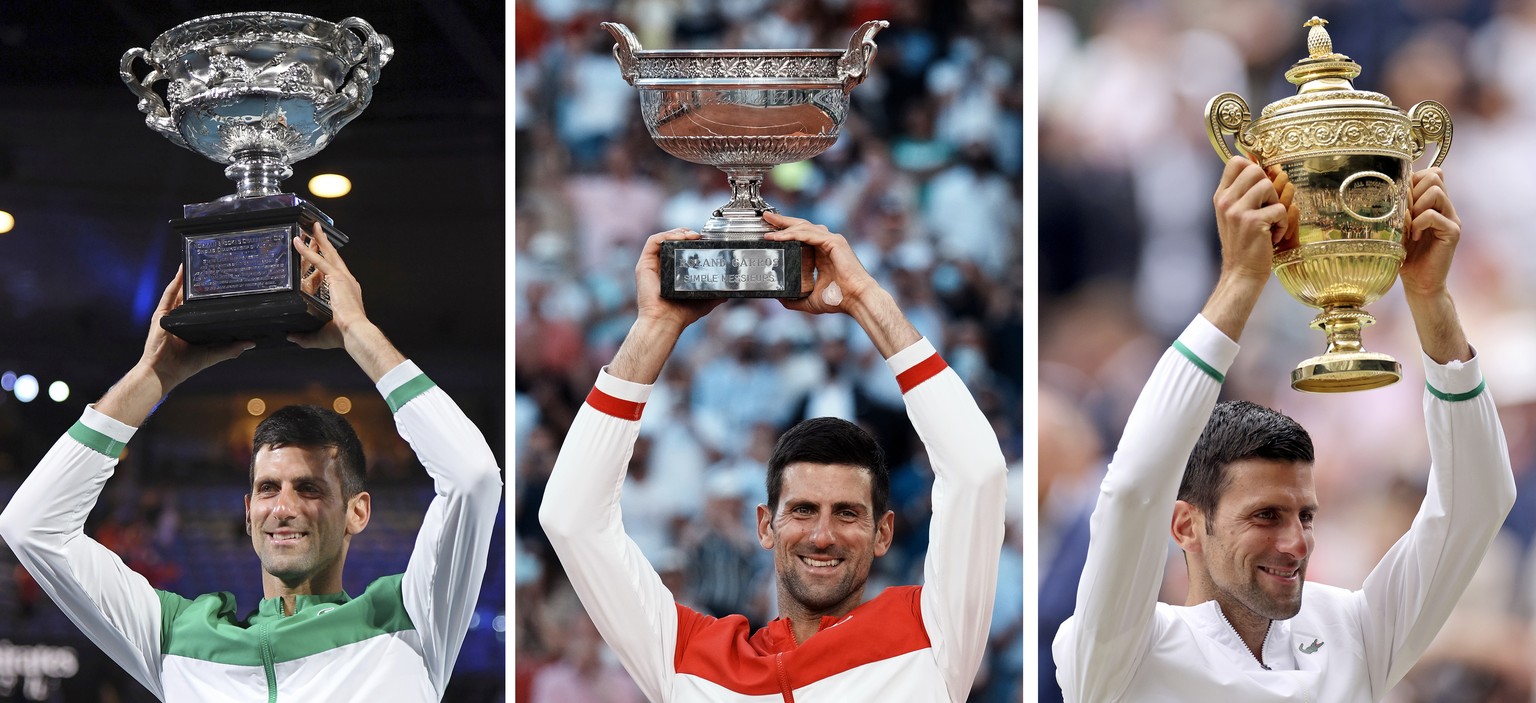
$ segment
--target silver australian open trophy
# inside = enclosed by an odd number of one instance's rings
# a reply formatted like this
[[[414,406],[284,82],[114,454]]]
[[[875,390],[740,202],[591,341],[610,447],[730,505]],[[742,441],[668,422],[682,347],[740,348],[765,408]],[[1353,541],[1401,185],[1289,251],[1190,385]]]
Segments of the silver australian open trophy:
[[[760,194],[762,178],[773,166],[812,158],[832,146],[848,113],[850,91],[865,78],[877,48],[872,37],[889,23],[871,20],[857,29],[847,49],[773,50],[643,50],[634,34],[622,24],[606,22],[601,25],[617,40],[613,50],[625,79],[639,90],[642,118],[655,142],[666,152],[686,161],[718,167],[727,174],[733,195],[702,227],[700,240],[664,242],[661,255],[662,296],[670,298],[766,297],[797,298],[810,294],[814,252],[796,242],[767,241],[762,236],[773,229],[762,219],[765,212],[776,211]]]
[[[250,12],[209,16],[183,23],[157,37],[148,49],[132,48],[121,58],[120,77],[136,95],[147,125],[173,142],[226,166],[225,175],[237,183],[237,193],[212,202],[185,205],[182,218],[169,223],[183,237],[184,304],[161,319],[163,328],[193,343],[281,338],[288,333],[316,330],[331,319],[326,286],[313,284],[290,241],[317,221],[338,248],[349,240],[315,205],[279,189],[282,180],[292,175],[291,164],[321,151],[342,127],[366,109],[381,70],[394,54],[391,41],[355,16],[335,23],[303,15],[271,12]],[[150,69],[141,79],[135,72],[136,59]]]

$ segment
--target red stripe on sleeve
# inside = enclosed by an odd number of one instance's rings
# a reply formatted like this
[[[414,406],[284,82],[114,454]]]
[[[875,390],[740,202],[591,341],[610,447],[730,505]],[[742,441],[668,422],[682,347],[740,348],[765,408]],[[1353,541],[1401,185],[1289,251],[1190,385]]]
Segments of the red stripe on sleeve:
[[[640,421],[645,404],[626,400],[605,393],[594,387],[586,398],[586,403],[601,412],[617,418],[634,421]]]
[[[903,394],[909,391],[947,368],[947,364],[937,352],[926,359],[916,364],[895,377]]]

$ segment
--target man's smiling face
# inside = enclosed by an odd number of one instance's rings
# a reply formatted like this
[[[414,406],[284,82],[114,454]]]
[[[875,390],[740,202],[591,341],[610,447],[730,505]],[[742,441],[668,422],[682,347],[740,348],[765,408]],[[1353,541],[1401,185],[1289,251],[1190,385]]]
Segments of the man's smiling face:
[[[1318,507],[1309,463],[1256,459],[1234,462],[1228,469],[1231,480],[1219,499],[1214,515],[1206,516],[1210,531],[1198,530],[1204,566],[1215,596],[1228,613],[1238,606],[1262,618],[1273,620],[1293,618],[1299,611],[1306,568],[1314,544],[1313,521]]]
[[[874,515],[870,470],[852,465],[799,462],[785,466],[777,508],[758,507],[758,535],[762,547],[773,550],[778,578],[780,610],[786,615],[840,615],[860,604],[873,559],[886,553],[891,543],[895,514]]]
[[[254,549],[261,561],[268,598],[279,592],[322,594],[341,590],[341,572],[350,538],[365,527],[369,516],[369,497],[365,491],[350,497],[343,496],[342,477],[335,447],[261,446],[253,462],[253,487],[246,499],[246,521]]]

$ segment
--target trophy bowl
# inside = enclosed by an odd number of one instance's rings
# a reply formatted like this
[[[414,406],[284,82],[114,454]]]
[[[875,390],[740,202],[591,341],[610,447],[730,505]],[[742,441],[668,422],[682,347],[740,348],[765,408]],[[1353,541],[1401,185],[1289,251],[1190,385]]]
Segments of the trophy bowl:
[[[138,109],[146,115],[146,125],[181,146],[217,162],[231,164],[225,175],[236,181],[240,197],[278,194],[278,183],[291,174],[291,164],[320,152],[338,130],[367,108],[381,69],[393,56],[392,42],[356,16],[334,23],[303,15],[272,12],[248,12],[208,16],[180,24],[157,37],[147,50],[137,47],[123,54],[119,76],[139,98]],[[134,72],[135,60],[148,64],[150,72],[141,80]],[[164,81],[164,100],[152,87]]]
[[[316,330],[331,319],[327,286],[311,277],[290,243],[317,222],[337,248],[349,241],[317,207],[295,195],[281,192],[281,181],[292,175],[292,163],[316,154],[369,105],[382,68],[394,56],[392,42],[356,16],[334,23],[303,15],[273,12],[244,12],[209,16],[183,23],[159,35],[147,48],[128,49],[120,61],[120,77],[137,98],[147,126],[176,144],[226,166],[225,176],[236,182],[236,193],[212,202],[188,204],[170,226],[183,237],[184,303],[160,320],[163,327],[189,342],[208,343],[238,340],[281,340],[288,333]],[[137,71],[141,62],[148,70],[141,76]]]
[[[1423,101],[1403,114],[1382,94],[1354,89],[1349,81],[1359,75],[1360,67],[1346,56],[1334,52],[1323,20],[1315,17],[1306,23],[1310,56],[1288,70],[1285,77],[1300,88],[1297,94],[1266,106],[1258,120],[1252,120],[1245,100],[1229,92],[1214,97],[1206,107],[1207,133],[1222,160],[1234,157],[1224,138],[1233,134],[1237,149],[1265,168],[1273,180],[1283,175],[1295,188],[1284,202],[1297,229],[1275,249],[1272,268],[1284,288],[1301,303],[1321,310],[1311,324],[1325,333],[1329,345],[1324,353],[1302,361],[1292,372],[1291,387],[1306,392],[1346,392],[1387,386],[1401,378],[1401,365],[1389,355],[1364,350],[1360,330],[1375,321],[1363,308],[1391,290],[1404,258],[1403,238],[1410,225],[1410,177],[1414,160],[1422,156],[1429,141],[1440,145],[1431,165],[1439,166],[1449,149],[1452,128],[1449,113],[1436,101]]]
[[[777,212],[760,194],[764,174],[776,165],[811,159],[833,146],[848,114],[850,91],[866,77],[877,48],[872,37],[889,22],[868,21],[856,30],[847,49],[761,50],[643,50],[634,34],[622,24],[606,22],[601,25],[617,40],[613,50],[625,79],[639,90],[641,117],[655,143],[670,155],[693,163],[714,166],[726,173],[732,192],[730,201],[713,212],[700,231],[702,240],[665,243],[662,254],[663,296],[671,298],[764,297],[802,297],[810,291],[810,251],[793,242],[770,242],[761,237],[774,229],[763,220],[764,212]]]

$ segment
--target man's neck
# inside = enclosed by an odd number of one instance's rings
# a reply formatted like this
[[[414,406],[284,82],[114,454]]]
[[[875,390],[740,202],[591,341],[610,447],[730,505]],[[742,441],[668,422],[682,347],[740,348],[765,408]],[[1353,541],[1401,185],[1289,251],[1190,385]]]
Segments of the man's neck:
[[[811,616],[807,617],[789,617],[793,635],[797,645],[803,642],[820,630],[820,616]]]
[[[1263,645],[1272,624],[1271,620],[1239,605],[1228,606],[1217,599],[1217,606],[1223,616],[1256,659],[1263,665]]]
[[[342,585],[339,578],[334,580],[328,579],[321,581],[307,581],[290,586],[270,574],[264,574],[264,588],[263,599],[280,598],[282,605],[282,614],[286,616],[294,614],[297,609],[296,600],[299,595],[328,595],[342,592]]]
[[[782,593],[779,598],[780,612],[789,622],[797,645],[803,643],[810,637],[819,631],[823,617],[841,618],[863,602],[862,587],[842,603],[829,610],[812,612],[805,609]]]

